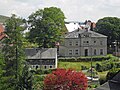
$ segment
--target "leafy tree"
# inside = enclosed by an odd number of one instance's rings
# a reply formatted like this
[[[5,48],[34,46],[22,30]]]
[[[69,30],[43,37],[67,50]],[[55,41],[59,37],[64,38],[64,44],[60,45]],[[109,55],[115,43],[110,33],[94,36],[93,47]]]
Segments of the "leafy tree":
[[[67,33],[67,28],[66,30],[64,20],[65,18],[63,13],[59,8],[53,7],[48,8],[40,9],[34,13],[32,13],[29,17],[29,18],[28,22],[30,27],[29,28],[30,31],[28,37],[29,41],[32,42],[36,43],[40,46],[38,47],[46,47],[44,48],[50,47],[54,47],[56,41],[57,42],[61,41],[61,36],[65,34],[66,31]]]
[[[120,36],[120,18],[114,17],[105,17],[103,18],[98,20],[96,24],[96,28],[95,31],[97,32],[105,35],[108,36],[108,46],[112,45],[113,47],[113,43],[116,39],[119,43],[120,41],[119,42]]]
[[[24,90],[24,89],[28,90],[32,90],[32,81],[33,77],[32,79],[32,74],[29,70],[29,66],[26,64],[28,63],[26,63],[23,69],[22,74],[19,78],[20,79],[19,83],[19,87]]]
[[[2,86],[2,90],[19,90],[18,84],[20,80],[19,81],[19,77],[22,73],[23,66],[24,56],[23,46],[22,42],[23,38],[22,34],[23,30],[25,30],[24,26],[23,28],[24,22],[24,20],[20,18],[17,18],[16,15],[12,15],[11,18],[9,18],[6,22],[5,26],[6,30],[6,32],[5,32],[8,37],[9,38],[4,39],[3,42],[4,45],[2,50],[4,57],[4,68],[3,66],[4,73],[2,74],[2,78],[4,78],[4,83],[3,83],[4,85]]]
[[[1,48],[0,50],[0,90],[2,90],[2,88],[4,81],[2,77],[2,75],[4,72],[3,68],[4,64],[4,60],[3,55],[1,51]]]
[[[77,72],[74,70],[69,70],[61,69],[57,69],[57,70],[52,72],[52,74],[49,74],[45,77],[44,82],[44,90],[86,90],[87,88],[87,79],[85,75],[81,72]]]

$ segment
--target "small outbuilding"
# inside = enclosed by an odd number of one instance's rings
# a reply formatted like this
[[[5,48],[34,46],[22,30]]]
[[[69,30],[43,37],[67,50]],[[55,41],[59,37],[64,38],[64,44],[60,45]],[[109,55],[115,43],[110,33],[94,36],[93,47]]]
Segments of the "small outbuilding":
[[[38,69],[38,68],[43,69],[50,69],[57,68],[57,48],[27,48],[25,49],[26,59],[30,67],[33,69],[33,68]]]

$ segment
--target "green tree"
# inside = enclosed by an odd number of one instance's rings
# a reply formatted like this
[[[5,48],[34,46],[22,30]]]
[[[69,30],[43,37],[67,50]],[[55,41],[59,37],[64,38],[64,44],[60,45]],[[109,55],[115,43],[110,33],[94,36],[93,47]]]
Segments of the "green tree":
[[[105,17],[103,18],[98,20],[96,24],[96,28],[95,31],[97,32],[105,35],[108,36],[108,48],[111,44],[113,47],[113,43],[116,39],[119,43],[120,41],[119,42],[120,36],[120,18],[114,17]]]
[[[3,79],[2,77],[4,71],[3,68],[4,64],[4,60],[3,55],[1,50],[0,48],[0,90],[2,90],[2,87],[1,86],[5,85],[2,83],[4,83],[4,79],[3,81],[4,77]]]
[[[19,81],[20,81],[19,77],[22,75],[23,63],[23,62],[25,59],[23,48],[23,44],[22,43],[23,37],[22,33],[25,29],[26,28],[22,26],[24,25],[24,20],[20,18],[17,18],[16,15],[12,15],[11,18],[9,18],[6,22],[5,26],[6,32],[5,32],[8,37],[3,40],[3,44],[4,44],[2,51],[2,52],[4,56],[4,68],[3,66],[4,73],[2,74],[2,78],[4,78],[4,82],[2,87],[1,85],[2,89],[3,90],[18,90],[21,88],[18,85]]]
[[[50,47],[54,47],[55,43],[56,42],[60,42],[61,40],[61,36],[65,34],[67,31],[66,27],[65,29],[65,25],[64,21],[65,17],[62,11],[58,8],[54,7],[52,7],[48,8],[40,9],[34,13],[32,13],[29,17],[29,18],[28,22],[30,26],[29,29],[30,31],[28,37],[29,41],[32,42],[36,43],[40,46],[38,47],[46,47],[44,48]]]
[[[32,85],[33,87],[32,83],[34,83],[32,81],[33,77],[32,79],[32,74],[29,70],[29,67],[27,63],[26,63],[23,69],[22,74],[19,78],[20,79],[19,84],[20,88],[24,90],[32,90]]]

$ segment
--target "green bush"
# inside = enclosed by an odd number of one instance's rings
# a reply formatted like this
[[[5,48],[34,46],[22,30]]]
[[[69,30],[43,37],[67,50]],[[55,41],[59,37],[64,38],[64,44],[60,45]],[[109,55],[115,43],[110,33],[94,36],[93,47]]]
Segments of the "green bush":
[[[86,66],[81,66],[81,70],[85,70],[88,69]]]
[[[30,70],[31,73],[41,75],[48,74],[57,69],[38,69],[36,70]]]
[[[100,76],[99,81],[100,85],[104,84],[106,81],[106,76]]]
[[[96,71],[100,72],[104,71],[102,69],[102,65],[98,63],[96,63],[96,68],[95,66]]]
[[[46,76],[42,75],[35,74],[34,76],[33,83],[33,90],[43,90],[43,85],[44,87],[43,83],[44,77]]]
[[[110,80],[117,74],[120,69],[116,68],[114,68],[110,70],[109,71],[106,76],[106,80]]]
[[[92,61],[97,61],[108,60],[112,57],[108,56],[91,56],[93,57],[87,56],[89,57],[80,57],[72,58],[74,57],[68,58],[59,58],[59,61],[66,62],[74,62],[87,61],[91,61],[92,58]]]

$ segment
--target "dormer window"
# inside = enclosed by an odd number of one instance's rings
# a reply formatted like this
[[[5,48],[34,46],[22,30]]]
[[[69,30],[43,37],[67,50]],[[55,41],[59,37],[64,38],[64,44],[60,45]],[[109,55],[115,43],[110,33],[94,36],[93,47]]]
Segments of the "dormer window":
[[[89,34],[84,34],[84,37],[89,37]]]

